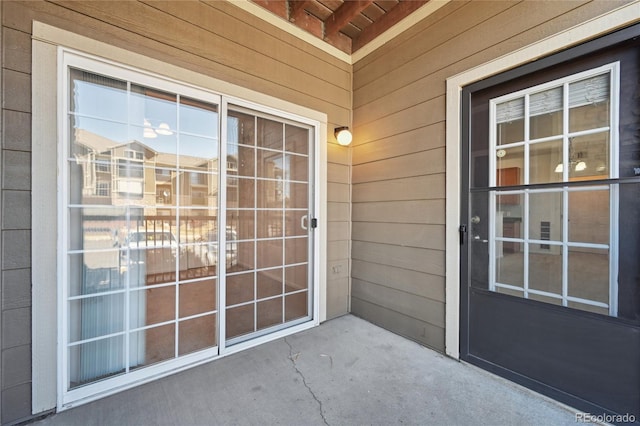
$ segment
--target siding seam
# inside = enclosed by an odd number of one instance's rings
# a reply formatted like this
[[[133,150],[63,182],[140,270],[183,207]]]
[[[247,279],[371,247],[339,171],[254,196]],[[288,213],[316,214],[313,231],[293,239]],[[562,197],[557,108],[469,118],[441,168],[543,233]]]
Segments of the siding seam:
[[[359,300],[378,307],[398,314],[412,319],[439,329],[444,330],[444,327],[415,317],[411,315],[409,315],[404,312],[397,311],[393,309],[380,305],[372,301],[359,297],[352,295],[352,298]],[[413,337],[411,340],[415,340]],[[424,346],[429,346],[428,344]],[[438,302],[441,303],[443,302]]]
[[[241,74],[245,74],[269,83],[286,90],[293,90],[292,88],[272,80],[270,80],[261,75],[252,73],[245,69],[240,69],[234,66],[214,60],[201,54],[185,50],[181,47],[170,44],[121,26],[100,19],[82,12],[79,12],[64,5],[56,4],[56,6],[98,22],[144,39],[150,40],[162,46],[182,52],[188,56],[199,58],[208,62],[217,64]],[[344,109],[344,107],[327,100],[328,99],[315,96],[312,94],[295,90],[297,92],[307,97],[322,101],[337,108]],[[292,67],[291,68],[321,81],[324,81],[319,78]],[[349,92],[349,90],[336,87],[345,92]],[[242,48],[250,49],[245,46],[239,46]],[[288,64],[280,62],[281,64],[291,66]]]

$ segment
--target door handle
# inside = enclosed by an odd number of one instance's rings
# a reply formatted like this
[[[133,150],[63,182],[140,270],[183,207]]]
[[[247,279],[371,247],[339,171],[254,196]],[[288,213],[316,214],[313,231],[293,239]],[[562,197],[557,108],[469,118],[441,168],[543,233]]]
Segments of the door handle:
[[[474,235],[472,240],[483,243],[487,243],[490,241],[487,239],[480,239],[482,238],[478,235]]]
[[[459,232],[459,244],[462,245],[464,244],[464,235],[465,235],[467,231],[467,227],[465,224],[461,224],[463,225],[460,225],[458,230]]]
[[[301,220],[300,225],[302,229],[307,230],[308,230],[308,224],[307,226],[308,219],[308,215],[303,215],[301,218]]]

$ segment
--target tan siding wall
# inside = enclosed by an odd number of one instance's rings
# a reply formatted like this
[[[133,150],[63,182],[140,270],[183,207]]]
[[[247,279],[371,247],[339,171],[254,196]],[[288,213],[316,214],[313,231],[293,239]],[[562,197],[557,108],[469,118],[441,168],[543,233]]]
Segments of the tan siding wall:
[[[444,352],[445,178],[445,83],[447,78],[620,6],[621,2],[582,2],[568,1],[546,2],[543,7],[536,1],[518,1],[468,2],[456,1],[445,6],[383,47],[354,64],[354,138],[352,172],[353,221],[352,242],[352,312],[394,331]]]
[[[328,114],[328,131],[332,133],[334,126],[348,124],[351,116],[351,66],[226,2],[218,1],[161,2],[151,1],[18,1],[1,1],[0,5],[2,22],[2,157],[12,163],[2,168],[2,317],[2,332],[2,424],[30,416],[31,401],[30,328],[30,242],[31,60],[31,40],[32,22],[36,20],[94,39]],[[348,149],[331,144],[328,148],[328,258],[327,313],[329,318],[347,313],[348,308],[350,215],[350,159]]]

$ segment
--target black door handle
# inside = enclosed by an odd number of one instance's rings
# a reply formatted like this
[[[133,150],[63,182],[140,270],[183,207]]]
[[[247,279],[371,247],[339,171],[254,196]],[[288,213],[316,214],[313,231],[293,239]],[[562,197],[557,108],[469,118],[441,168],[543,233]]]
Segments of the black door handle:
[[[464,237],[467,231],[467,226],[464,224],[463,224],[459,226],[459,239],[460,245],[463,245],[464,243]]]

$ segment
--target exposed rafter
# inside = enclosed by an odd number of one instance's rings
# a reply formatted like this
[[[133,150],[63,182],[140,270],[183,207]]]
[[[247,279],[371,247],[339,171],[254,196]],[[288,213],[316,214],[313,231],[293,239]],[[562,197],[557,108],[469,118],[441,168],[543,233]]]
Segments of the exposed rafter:
[[[325,38],[329,38],[334,35],[343,28],[366,8],[373,3],[373,0],[354,0],[352,1],[346,1],[337,9],[334,12],[329,18],[325,20]]]
[[[409,1],[402,1],[379,18],[376,22],[364,29],[362,31],[353,41],[352,50],[356,51],[365,45],[409,15],[414,12],[427,3],[430,0],[413,0]]]
[[[428,2],[430,0],[250,0],[254,3],[266,9],[341,50],[350,54],[358,50]]]
[[[309,6],[309,4],[313,2],[306,0],[298,0],[296,1],[292,0],[288,2],[289,4],[289,19],[291,22],[295,22],[301,18],[302,16],[306,14],[305,7]]]

